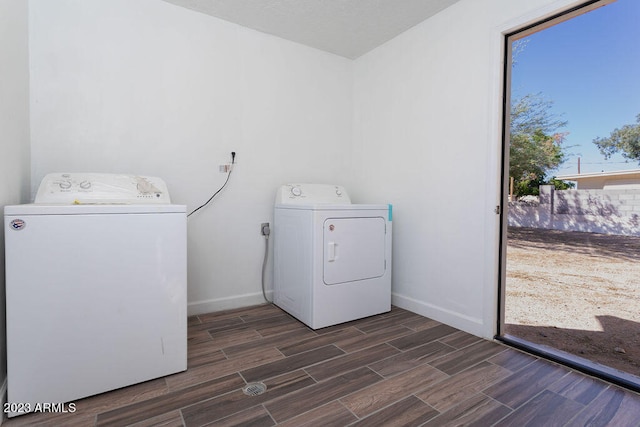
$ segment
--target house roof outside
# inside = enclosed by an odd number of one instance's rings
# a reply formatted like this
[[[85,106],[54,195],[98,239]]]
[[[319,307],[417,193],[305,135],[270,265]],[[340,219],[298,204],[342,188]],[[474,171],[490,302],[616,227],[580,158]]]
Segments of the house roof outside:
[[[573,181],[577,183],[576,188],[579,189],[640,189],[640,169],[634,169],[632,170],[627,170],[606,172],[577,174],[569,175],[560,175],[555,178],[565,181]]]

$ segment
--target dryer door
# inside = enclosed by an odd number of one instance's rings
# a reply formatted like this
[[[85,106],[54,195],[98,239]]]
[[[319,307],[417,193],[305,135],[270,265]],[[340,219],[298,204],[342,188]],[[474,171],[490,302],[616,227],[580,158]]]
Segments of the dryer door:
[[[323,237],[324,249],[323,276],[325,284],[330,285],[382,277],[386,271],[385,253],[386,227],[385,219],[381,217],[371,217],[361,218],[354,217],[350,218],[329,218],[325,220]]]

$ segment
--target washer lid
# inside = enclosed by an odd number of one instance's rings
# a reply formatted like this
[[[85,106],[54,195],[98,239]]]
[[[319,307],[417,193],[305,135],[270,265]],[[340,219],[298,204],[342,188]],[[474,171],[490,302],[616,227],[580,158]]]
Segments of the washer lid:
[[[155,177],[119,174],[89,173],[53,173],[45,176],[42,180],[35,198],[35,203],[42,204],[164,204],[170,204],[170,197],[166,185],[162,179]]]
[[[83,215],[114,214],[149,214],[186,213],[186,205],[168,204],[147,204],[80,204],[76,205],[70,204],[36,204],[8,205],[4,207],[4,216],[24,216],[28,215],[32,216],[43,215]]]

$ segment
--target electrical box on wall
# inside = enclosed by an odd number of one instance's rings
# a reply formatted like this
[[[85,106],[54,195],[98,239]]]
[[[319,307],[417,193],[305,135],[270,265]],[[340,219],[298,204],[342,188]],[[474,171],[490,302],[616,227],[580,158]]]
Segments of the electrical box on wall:
[[[236,154],[235,152],[231,152],[231,163],[230,163],[219,165],[219,172],[222,173],[229,173],[233,164],[235,164],[235,158]]]

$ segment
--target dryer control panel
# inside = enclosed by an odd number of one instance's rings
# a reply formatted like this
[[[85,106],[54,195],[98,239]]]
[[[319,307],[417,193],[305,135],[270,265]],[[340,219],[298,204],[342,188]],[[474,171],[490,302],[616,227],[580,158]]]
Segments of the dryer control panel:
[[[343,187],[338,185],[320,184],[286,184],[279,187],[276,197],[276,204],[351,204],[349,195]]]
[[[162,179],[155,177],[120,174],[88,173],[53,173],[45,176],[42,180],[34,201],[36,203],[61,204],[147,204],[151,203],[170,204],[170,197],[166,185]]]

